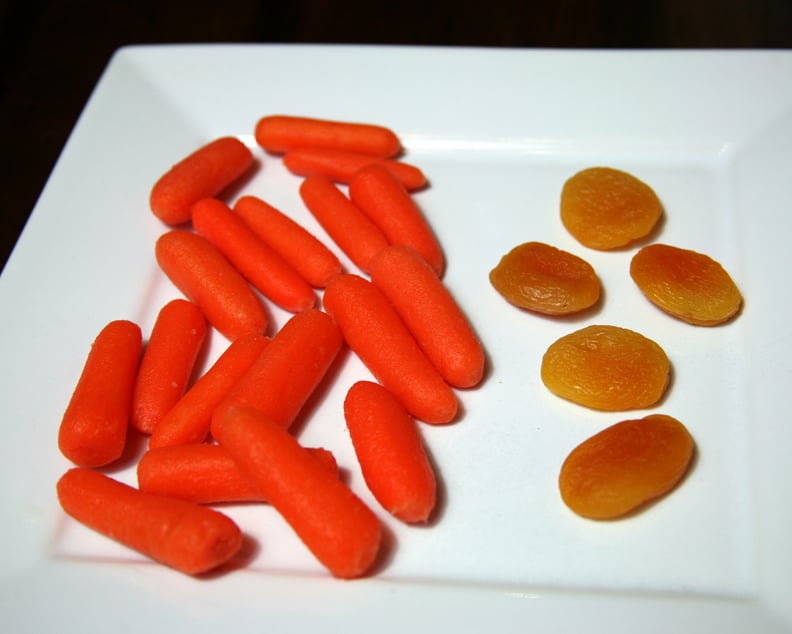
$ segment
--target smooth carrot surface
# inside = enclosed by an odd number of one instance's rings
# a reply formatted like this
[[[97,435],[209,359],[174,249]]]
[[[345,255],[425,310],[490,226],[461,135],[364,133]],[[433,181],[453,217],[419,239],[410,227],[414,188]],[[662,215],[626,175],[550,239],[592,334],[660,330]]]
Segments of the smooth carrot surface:
[[[297,271],[276,252],[264,242],[223,202],[214,198],[207,198],[199,201],[193,206],[193,225],[197,233],[207,238],[249,282],[266,297],[285,310],[292,312],[298,312],[314,306],[317,300],[313,290]]]
[[[273,337],[271,341],[246,373],[217,407],[213,414],[210,430],[214,439],[222,442],[223,432],[222,425],[226,414],[230,409],[243,406],[254,406],[284,428],[290,427],[303,407],[322,380],[341,348],[343,341],[338,327],[326,313],[317,309],[309,309],[291,317]]]
[[[351,180],[349,187],[349,197],[374,223],[383,233],[390,243],[410,246],[423,256],[441,278],[445,269],[444,255],[437,239],[423,214],[412,197],[391,171],[381,165],[370,164],[358,171]]]
[[[191,378],[197,358],[206,336],[207,324],[202,312],[195,304],[182,298],[170,301],[161,308],[146,344],[140,364],[133,394],[131,424],[142,433],[151,434],[162,419],[183,395]]]
[[[393,157],[401,152],[401,142],[393,131],[385,127],[377,125],[294,116],[280,115],[269,115],[261,118],[256,124],[254,132],[256,142],[268,152],[280,154],[296,148],[305,147],[327,148],[351,151],[383,157]]]
[[[187,501],[147,494],[94,470],[76,467],[66,472],[57,482],[57,494],[63,510],[76,520],[98,532],[157,561],[187,574],[196,575],[209,571],[229,561],[241,549],[242,537],[240,529],[230,518],[216,511]]]
[[[103,327],[93,342],[59,427],[58,446],[63,455],[77,465],[85,467],[100,467],[111,463],[122,455],[126,442],[134,387],[142,351],[142,334],[139,325],[127,320],[115,320]]]
[[[198,305],[209,322],[222,334],[231,340],[250,333],[263,334],[266,330],[269,320],[262,304],[248,283],[211,243],[201,236],[186,230],[174,229],[160,236],[156,243],[155,252],[159,266],[176,287],[189,299]]]
[[[257,197],[248,195],[240,197],[234,204],[233,210],[253,232],[283,258],[287,262],[314,288],[324,288],[331,277],[341,272],[342,268],[338,257],[320,240],[301,225],[279,210]]]
[[[407,523],[418,523],[427,521],[436,503],[436,477],[427,455],[416,424],[398,399],[380,384],[368,381],[358,381],[348,390],[343,407],[348,430],[366,484],[379,503],[391,514]]]
[[[324,293],[324,307],[338,325],[347,343],[380,383],[394,393],[413,416],[427,423],[442,424],[451,422],[457,414],[458,402],[452,389],[436,370],[383,293],[371,282],[355,274],[341,274],[330,281]]]
[[[150,207],[154,214],[165,223],[172,226],[188,222],[191,218],[191,209],[193,204],[202,198],[216,196],[238,179],[249,169],[253,162],[253,155],[249,148],[236,137],[221,137],[203,146],[176,164],[160,177],[153,187],[150,196]]]
[[[361,153],[333,149],[310,147],[304,147],[288,151],[283,158],[283,163],[292,173],[303,176],[316,175],[323,175],[338,183],[349,184],[355,173],[368,164],[375,163],[383,166],[393,173],[408,191],[414,191],[427,186],[427,179],[423,172],[417,167],[411,164],[392,159],[384,159]]]
[[[263,335],[251,334],[240,337],[231,343],[210,368],[186,392],[155,427],[148,442],[150,448],[197,443],[203,442],[208,435],[213,411],[256,360],[270,340]]]
[[[483,375],[485,358],[482,346],[456,301],[432,268],[418,253],[408,246],[392,245],[384,249],[371,259],[371,280],[386,296],[415,338],[419,345],[444,379],[453,386],[460,388],[472,387],[479,383]]]
[[[224,423],[223,444],[243,471],[254,481],[263,495],[288,523],[310,551],[335,576],[341,578],[361,577],[372,565],[380,549],[382,534],[380,521],[370,508],[341,481],[299,444],[295,437],[281,426],[256,409],[244,407],[231,409],[227,414]]]
[[[199,443],[188,445],[177,445],[151,449],[144,453],[137,466],[138,485],[140,490],[148,493],[182,499],[201,504],[244,502],[266,502],[264,496],[255,484],[239,467],[226,448],[217,444]],[[324,448],[309,448],[308,451],[332,473],[338,476],[338,466],[332,453]]]
[[[326,176],[314,175],[306,178],[300,186],[299,192],[306,206],[330,237],[361,271],[368,272],[369,262],[372,256],[389,244],[386,235]]]

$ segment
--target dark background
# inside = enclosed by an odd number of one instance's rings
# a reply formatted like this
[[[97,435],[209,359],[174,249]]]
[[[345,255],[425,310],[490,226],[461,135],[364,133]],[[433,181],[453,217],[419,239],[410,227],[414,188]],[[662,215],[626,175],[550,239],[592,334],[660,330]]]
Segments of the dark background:
[[[339,0],[275,1],[228,1],[170,3],[163,1],[86,2],[63,0],[3,2],[0,17],[3,73],[0,88],[0,118],[3,128],[3,161],[0,170],[0,263],[4,264],[83,107],[112,53],[121,46],[135,44],[244,42],[253,43],[349,43],[497,47],[612,48],[792,48],[792,0],[504,0],[401,0],[360,2]]]

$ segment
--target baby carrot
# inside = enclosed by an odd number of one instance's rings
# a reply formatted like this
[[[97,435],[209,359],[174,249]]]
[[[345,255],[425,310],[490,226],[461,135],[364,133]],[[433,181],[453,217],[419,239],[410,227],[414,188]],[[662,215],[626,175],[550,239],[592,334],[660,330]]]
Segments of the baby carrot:
[[[306,178],[301,185],[299,191],[305,205],[331,238],[361,271],[368,272],[368,265],[372,256],[387,245],[388,241],[384,234],[331,180],[324,176],[314,175]]]
[[[193,225],[197,233],[208,239],[245,278],[266,297],[285,310],[292,312],[297,312],[313,306],[316,302],[314,291],[302,277],[279,255],[265,243],[223,202],[214,198],[206,198],[197,202],[193,207]]]
[[[289,428],[308,399],[320,383],[339,351],[343,342],[339,329],[327,314],[317,309],[309,309],[293,316],[283,325],[247,372],[214,410],[210,429],[214,439],[222,442],[223,434],[222,426],[225,415],[229,409],[242,406],[253,406],[260,410],[282,427]]]
[[[288,216],[259,198],[248,195],[239,198],[234,204],[233,210],[258,237],[266,243],[286,261],[314,288],[324,288],[330,277],[341,272],[341,265],[336,255],[315,236]]]
[[[151,434],[159,422],[183,395],[190,379],[199,353],[205,339],[207,328],[206,321],[200,309],[193,303],[183,299],[175,299],[164,305],[159,312],[143,354],[138,373],[133,394],[131,424],[142,433]]]
[[[177,229],[166,232],[157,240],[155,249],[157,262],[165,274],[182,293],[201,308],[207,320],[222,334],[231,340],[243,335],[252,333],[263,334],[267,328],[268,319],[260,300],[246,281],[208,240],[190,231]]]
[[[427,423],[440,424],[451,422],[457,414],[458,404],[454,391],[439,374],[415,340],[384,294],[371,282],[355,274],[341,274],[330,281],[324,293],[324,308],[337,323],[347,343],[380,383],[394,393],[410,414]]]
[[[351,180],[349,187],[349,197],[380,229],[391,244],[404,244],[412,247],[425,258],[440,277],[444,269],[444,257],[439,244],[426,219],[411,196],[393,173],[381,165],[370,164],[358,171]]]
[[[270,115],[261,118],[256,124],[254,133],[257,143],[269,152],[280,154],[299,147],[315,147],[345,150],[383,157],[393,157],[401,152],[401,142],[395,133],[387,128],[377,125],[294,116]]]
[[[252,480],[242,471],[225,447],[215,444],[200,443],[187,445],[176,445],[151,449],[144,453],[137,465],[138,486],[143,492],[186,500],[201,504],[244,502],[266,502],[265,498]],[[309,452],[331,472],[338,476],[338,467],[332,452],[322,448],[308,448]]]
[[[149,448],[204,442],[209,432],[212,412],[258,357],[270,340],[263,335],[249,334],[238,338],[229,345],[207,372],[202,375],[167,413],[155,427],[149,441]]]
[[[474,387],[482,378],[485,360],[482,346],[456,301],[432,268],[418,253],[408,246],[392,245],[379,252],[371,261],[371,280],[389,300],[427,356],[447,382],[458,388]]]
[[[154,214],[165,223],[172,226],[188,222],[191,217],[191,209],[193,204],[202,198],[216,196],[244,174],[253,163],[253,155],[249,148],[236,137],[221,137],[203,146],[172,167],[155,183],[150,194],[150,206]]]
[[[90,349],[81,374],[62,419],[59,430],[58,445],[63,455],[76,464],[85,467],[100,467],[115,461],[122,455],[126,442],[133,391],[142,350],[142,336],[140,327],[127,320],[117,320],[109,323],[99,332]]]
[[[367,486],[378,501],[389,513],[407,523],[425,522],[429,517],[436,503],[436,477],[426,453],[415,422],[394,395],[379,384],[368,381],[357,381],[348,391],[344,403],[344,413],[350,437]]]
[[[247,407],[230,409],[224,422],[223,444],[243,471],[254,481],[263,495],[288,523],[315,557],[337,578],[353,578],[362,576],[372,565],[380,549],[382,533],[380,521],[370,508],[339,479],[302,447],[293,435],[258,410]]]
[[[366,165],[376,163],[385,167],[393,173],[408,191],[419,190],[427,185],[427,179],[421,170],[416,166],[393,159],[384,159],[361,153],[333,149],[310,147],[302,147],[288,151],[283,158],[284,165],[294,174],[305,176],[317,174],[324,175],[336,182],[348,184],[356,172]]]
[[[197,575],[213,569],[229,561],[241,549],[242,537],[240,529],[230,518],[216,511],[187,501],[147,494],[94,470],[79,467],[68,470],[57,482],[57,494],[63,510],[76,520],[98,532],[159,562],[190,575]]]

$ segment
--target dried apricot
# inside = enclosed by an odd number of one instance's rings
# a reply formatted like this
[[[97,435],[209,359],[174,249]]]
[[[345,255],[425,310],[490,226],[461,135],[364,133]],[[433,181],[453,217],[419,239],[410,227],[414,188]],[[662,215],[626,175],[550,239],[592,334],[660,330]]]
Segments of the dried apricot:
[[[569,508],[579,515],[593,519],[610,519],[619,517],[669,492],[681,479],[687,470],[694,452],[694,440],[685,426],[670,415],[654,414],[644,418],[619,422],[590,437],[571,452],[562,465],[559,477],[559,487],[562,499]]]
[[[740,291],[730,276],[719,263],[707,255],[690,250],[664,244],[653,244],[640,249],[631,260],[630,275],[647,298],[658,307],[677,318],[695,325],[710,326],[722,323],[733,317],[739,311],[743,301]]]
[[[670,372],[670,362],[665,352],[657,343],[637,332],[621,327],[606,325],[591,325],[561,337],[549,346],[543,357],[541,365],[541,378],[546,387],[556,395],[592,409],[611,411],[622,411],[648,407],[658,402],[667,388]]]
[[[630,173],[607,167],[592,167],[576,173],[566,181],[562,189],[560,207],[562,224],[577,240],[587,247],[602,250],[608,250],[624,246],[649,234],[661,217],[663,209],[659,198],[651,187]]]
[[[501,258],[500,262],[490,273],[489,278],[492,285],[507,301],[516,306],[548,315],[560,315],[578,312],[594,305],[600,298],[600,282],[593,267],[585,260],[573,254],[540,242],[528,242],[517,246]]]

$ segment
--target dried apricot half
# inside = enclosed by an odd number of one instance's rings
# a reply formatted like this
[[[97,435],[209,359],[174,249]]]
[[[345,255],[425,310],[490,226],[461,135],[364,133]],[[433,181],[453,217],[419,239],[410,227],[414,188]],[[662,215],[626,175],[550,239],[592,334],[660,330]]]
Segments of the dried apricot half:
[[[548,315],[562,315],[578,312],[594,305],[600,298],[600,282],[593,267],[585,260],[571,253],[541,242],[526,242],[515,247],[501,258],[497,266],[490,272],[489,279],[494,288],[510,303],[521,308]]]
[[[617,423],[592,436],[576,447],[565,460],[560,470],[559,487],[562,500],[572,511],[584,517],[594,519],[612,519],[622,516],[671,491],[687,471],[694,451],[694,440],[685,426],[673,417],[654,413],[641,419],[628,420]]]
[[[670,374],[670,362],[664,350],[654,341],[635,331],[611,325],[591,325],[561,337],[549,346],[543,357],[541,365],[541,378],[546,387],[556,395],[589,408],[607,411],[623,411],[648,407],[658,402],[667,388]]]
[[[690,250],[664,244],[653,244],[642,248],[633,256],[630,266],[630,275],[644,295],[657,306],[677,318],[694,325],[711,326],[725,322],[737,314],[742,304],[743,299],[740,291],[730,276],[719,263],[707,255]]]
[[[659,198],[651,187],[630,173],[608,167],[592,167],[576,173],[565,182],[561,192],[560,209],[562,222],[571,235],[585,246],[601,250],[609,250],[624,246],[649,234],[662,215],[663,209]]]

